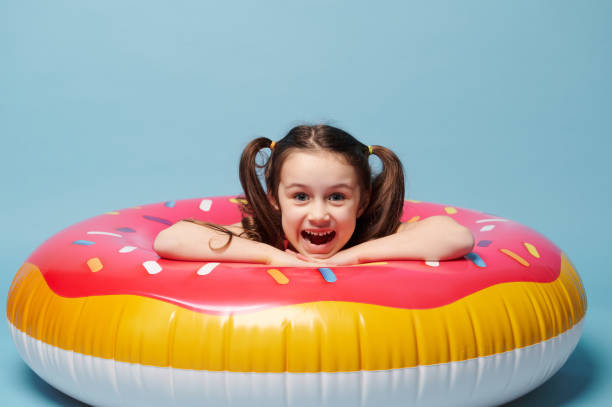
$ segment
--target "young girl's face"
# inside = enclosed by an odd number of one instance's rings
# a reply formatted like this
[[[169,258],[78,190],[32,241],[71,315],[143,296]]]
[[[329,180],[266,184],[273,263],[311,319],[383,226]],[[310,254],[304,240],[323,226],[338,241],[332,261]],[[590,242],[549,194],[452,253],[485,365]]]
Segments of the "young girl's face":
[[[289,154],[281,169],[278,191],[278,203],[281,212],[283,233],[296,251],[306,256],[324,259],[333,255],[343,248],[352,236],[359,215],[360,189],[356,171],[340,154],[324,151],[298,151]]]

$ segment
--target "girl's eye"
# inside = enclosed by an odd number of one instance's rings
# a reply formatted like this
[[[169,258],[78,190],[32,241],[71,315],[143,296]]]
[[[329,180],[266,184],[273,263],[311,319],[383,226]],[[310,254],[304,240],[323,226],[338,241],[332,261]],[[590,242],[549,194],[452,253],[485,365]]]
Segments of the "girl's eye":
[[[303,193],[299,192],[301,193],[298,193],[294,194],[294,199],[298,201],[306,201],[308,198],[307,194]]]
[[[330,195],[329,198],[332,201],[340,201],[345,199],[345,198],[344,194],[338,193],[334,193]]]

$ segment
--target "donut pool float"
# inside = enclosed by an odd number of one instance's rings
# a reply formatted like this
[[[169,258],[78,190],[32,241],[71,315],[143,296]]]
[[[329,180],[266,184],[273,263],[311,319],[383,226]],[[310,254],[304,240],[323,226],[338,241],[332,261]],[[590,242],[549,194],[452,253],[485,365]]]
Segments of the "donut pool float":
[[[495,405],[517,398],[544,382],[563,365],[579,341],[587,304],[581,280],[566,255],[541,234],[508,219],[456,207],[406,200],[403,221],[412,222],[434,215],[448,215],[472,230],[476,243],[472,252],[462,259],[444,262],[390,261],[339,267],[304,268],[276,267],[259,264],[177,261],[158,258],[151,245],[158,232],[183,218],[193,218],[227,225],[240,221],[240,197],[219,197],[165,202],[108,212],[68,227],[38,247],[18,271],[8,294],[7,315],[12,336],[21,357],[39,376],[63,392],[92,405],[322,406]]]

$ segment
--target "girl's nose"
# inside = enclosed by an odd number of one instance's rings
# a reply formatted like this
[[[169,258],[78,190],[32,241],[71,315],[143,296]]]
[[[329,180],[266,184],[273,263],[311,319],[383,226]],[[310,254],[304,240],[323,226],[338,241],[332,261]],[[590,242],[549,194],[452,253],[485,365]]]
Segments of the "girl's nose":
[[[322,223],[330,221],[330,216],[327,207],[324,203],[318,202],[314,202],[311,206],[311,210],[310,210],[308,218],[310,222],[317,223]]]

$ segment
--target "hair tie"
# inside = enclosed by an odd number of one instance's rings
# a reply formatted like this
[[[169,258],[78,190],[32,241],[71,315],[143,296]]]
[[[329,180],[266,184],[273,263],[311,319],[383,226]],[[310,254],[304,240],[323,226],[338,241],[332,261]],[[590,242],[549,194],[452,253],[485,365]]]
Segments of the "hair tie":
[[[275,141],[271,141],[269,149],[270,148],[272,151],[274,148],[276,143]]]
[[[373,154],[372,146],[371,145],[367,145],[369,146],[367,147],[370,155]]]

